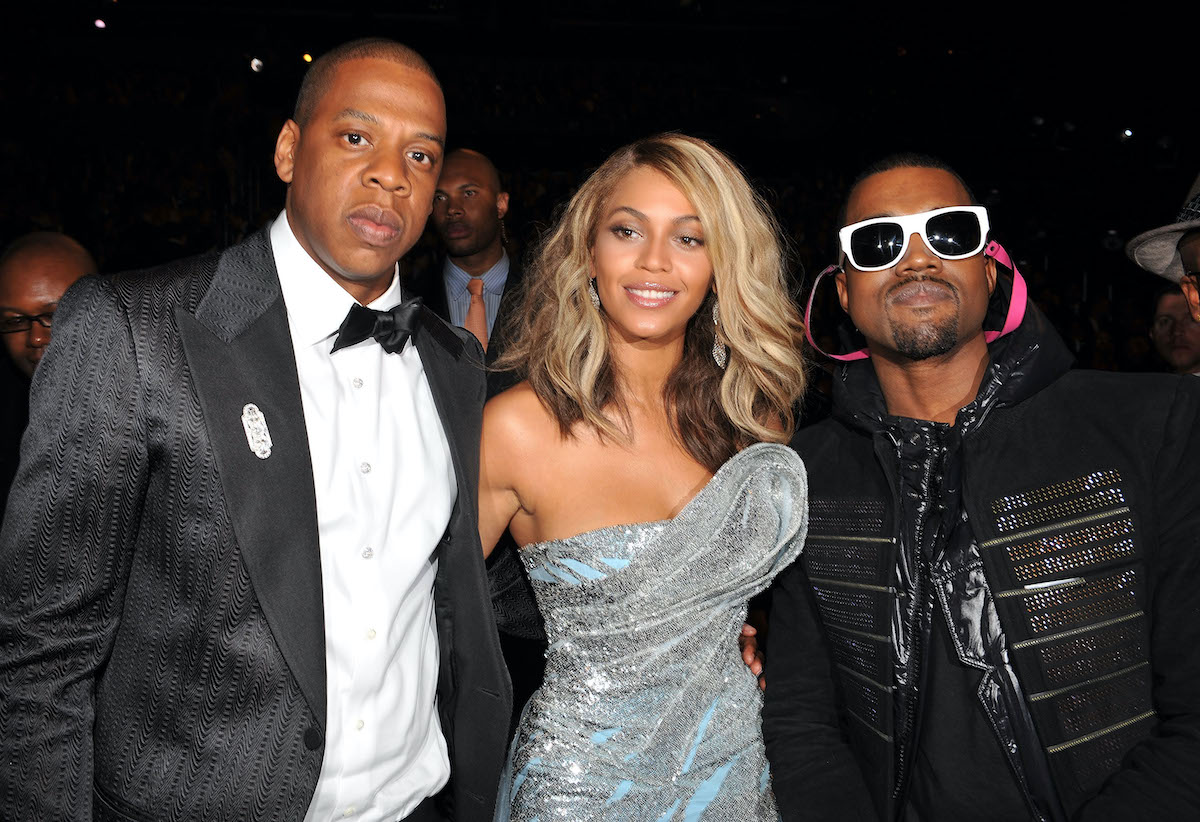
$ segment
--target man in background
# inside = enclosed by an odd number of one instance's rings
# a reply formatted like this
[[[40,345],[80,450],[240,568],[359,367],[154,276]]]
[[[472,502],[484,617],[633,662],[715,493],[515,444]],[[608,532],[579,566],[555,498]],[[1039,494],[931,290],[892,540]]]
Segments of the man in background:
[[[516,307],[520,272],[506,252],[504,219],[509,209],[509,194],[503,189],[499,174],[491,160],[478,151],[462,148],[448,153],[437,185],[431,222],[445,250],[440,267],[416,273],[409,285],[414,294],[422,297],[426,306],[447,321],[472,332],[485,348],[487,365],[492,366],[504,351],[505,324]],[[489,397],[514,384],[510,374],[489,373]]]
[[[20,440],[28,420],[28,394],[29,382],[50,340],[53,314],[61,297],[76,280],[97,270],[94,260],[85,248],[73,238],[58,232],[40,231],[24,235],[11,243],[0,256],[0,333],[13,368],[5,368],[0,378],[3,382],[3,397],[0,401],[0,524],[3,520],[3,508],[18,464]]]
[[[1156,352],[1175,374],[1200,374],[1200,322],[1193,318],[1185,294],[1179,285],[1167,285],[1159,291],[1155,301],[1155,310],[1151,323],[1150,336]]]
[[[8,246],[0,257],[0,328],[6,348],[13,362],[27,378],[31,377],[50,340],[52,316],[63,294],[78,279],[97,270],[95,261],[82,245],[67,235],[55,232],[35,232],[20,237]]]

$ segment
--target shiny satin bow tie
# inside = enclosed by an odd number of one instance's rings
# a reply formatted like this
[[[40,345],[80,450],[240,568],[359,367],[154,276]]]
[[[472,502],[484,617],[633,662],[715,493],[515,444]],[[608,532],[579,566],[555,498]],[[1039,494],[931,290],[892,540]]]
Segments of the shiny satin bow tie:
[[[399,352],[418,327],[422,300],[418,297],[407,300],[387,311],[377,311],[358,304],[353,305],[339,329],[331,353],[373,337],[387,353]]]

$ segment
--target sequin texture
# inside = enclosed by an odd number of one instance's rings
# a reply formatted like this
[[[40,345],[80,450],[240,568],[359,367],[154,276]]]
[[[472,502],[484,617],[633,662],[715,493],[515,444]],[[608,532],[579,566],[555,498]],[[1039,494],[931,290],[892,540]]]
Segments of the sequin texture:
[[[614,526],[527,547],[520,553],[531,577],[550,643],[544,684],[526,706],[502,782],[496,820],[620,820],[630,822],[664,820],[777,820],[761,735],[761,695],[755,679],[742,662],[737,640],[748,601],[799,555],[807,526],[807,486],[803,465],[791,448],[759,443],[734,456],[675,518],[665,521]]]

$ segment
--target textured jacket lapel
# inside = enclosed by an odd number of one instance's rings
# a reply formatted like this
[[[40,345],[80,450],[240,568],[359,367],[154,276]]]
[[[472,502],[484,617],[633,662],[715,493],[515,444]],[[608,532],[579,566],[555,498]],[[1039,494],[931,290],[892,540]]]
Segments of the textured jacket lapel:
[[[223,253],[211,287],[192,315],[180,308],[179,321],[186,355],[218,464],[225,500],[254,590],[276,641],[311,708],[324,727],[326,708],[326,683],[322,589],[314,482],[295,361],[285,309],[267,233],[263,231]],[[253,452],[243,420],[248,404],[257,407],[270,438],[269,456]]]

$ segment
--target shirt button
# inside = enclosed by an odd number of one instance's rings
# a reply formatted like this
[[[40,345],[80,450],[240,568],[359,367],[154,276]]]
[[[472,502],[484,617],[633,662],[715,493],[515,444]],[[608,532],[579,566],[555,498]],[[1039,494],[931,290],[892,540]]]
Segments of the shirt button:
[[[372,628],[367,631],[366,635],[368,639],[374,639],[376,636],[376,630]]]
[[[372,469],[370,462],[362,462],[359,467],[361,473],[365,474],[369,473]]]
[[[351,382],[352,386],[356,389],[362,388],[364,381],[358,377],[354,377]]]
[[[363,729],[365,724],[363,720],[359,719],[356,723],[356,729],[361,730]]]
[[[368,546],[363,549],[361,554],[364,559],[371,559],[374,555],[373,549],[369,546]]]

